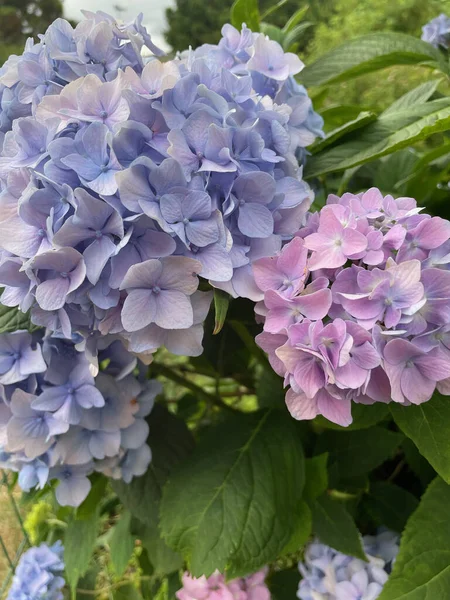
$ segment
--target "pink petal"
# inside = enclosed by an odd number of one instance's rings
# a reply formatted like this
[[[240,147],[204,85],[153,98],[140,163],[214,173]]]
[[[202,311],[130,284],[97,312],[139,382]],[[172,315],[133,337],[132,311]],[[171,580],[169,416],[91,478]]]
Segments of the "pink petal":
[[[334,245],[336,244],[330,245],[322,244],[322,249],[325,245],[326,250],[313,253],[309,260],[308,265],[309,270],[314,271],[320,269],[333,268],[337,268],[344,265],[347,259],[347,257],[342,250],[342,246]]]
[[[284,278],[278,267],[277,260],[274,256],[271,258],[262,258],[254,262],[252,266],[254,277],[257,285],[262,291],[273,290],[277,290],[282,284]]]
[[[351,406],[351,401],[348,399],[336,398],[324,389],[321,389],[317,395],[317,406],[320,414],[321,414],[330,421],[344,427],[346,427],[352,423]]]
[[[278,256],[277,267],[292,280],[297,279],[304,278],[306,274],[306,268],[307,250],[302,239],[297,237],[296,237],[284,247],[279,257]]]
[[[368,242],[366,236],[356,230],[349,228],[344,228],[342,235],[342,251],[348,256],[359,253],[366,250]]]
[[[405,397],[414,404],[418,404],[430,400],[435,388],[435,382],[425,377],[415,365],[414,365],[404,369],[401,376],[401,389]]]
[[[446,378],[450,377],[450,362],[447,357],[442,354],[438,351],[432,351],[429,355],[425,355],[415,360],[415,365],[423,376],[435,382],[446,379]]]
[[[297,393],[290,389],[286,392],[286,399],[285,399],[287,407],[292,417],[297,420],[310,420],[315,418],[319,413],[317,406],[317,402],[315,398],[309,399],[304,393]]]
[[[294,370],[294,377],[296,382],[309,398],[313,398],[320,389],[325,385],[326,381],[325,375],[322,367],[316,359],[316,357],[310,356],[302,357],[297,363]]]
[[[384,357],[387,362],[393,365],[405,364],[406,362],[423,354],[423,353],[418,347],[404,339],[396,339],[388,342],[384,350]]]
[[[297,297],[293,301],[294,305],[306,318],[314,320],[322,319],[327,315],[332,303],[332,297],[331,290],[327,289],[323,289],[309,294],[303,294]]]
[[[432,217],[431,219],[427,219],[421,222],[417,229],[418,237],[421,247],[427,249],[433,249],[439,247],[450,238],[450,223],[448,220],[437,217]]]

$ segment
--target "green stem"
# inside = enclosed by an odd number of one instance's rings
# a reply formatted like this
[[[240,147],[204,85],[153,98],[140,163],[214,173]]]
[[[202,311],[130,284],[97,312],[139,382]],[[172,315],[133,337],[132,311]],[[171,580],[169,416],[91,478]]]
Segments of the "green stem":
[[[169,367],[166,366],[159,363],[151,363],[150,368],[151,372],[156,375],[160,375],[168,379],[193,392],[194,394],[203,399],[209,404],[214,404],[229,411],[236,412],[233,408],[224,402],[222,400],[218,395],[211,394],[190,380],[184,377]]]
[[[97,590],[91,590],[79,588],[78,587],[76,591],[81,594],[96,596],[100,595],[106,592],[112,591],[119,588],[124,586],[133,584],[133,580],[129,579],[127,580],[123,580],[105,587],[101,588]],[[139,577],[138,582],[146,581],[152,581],[152,576],[143,576]]]

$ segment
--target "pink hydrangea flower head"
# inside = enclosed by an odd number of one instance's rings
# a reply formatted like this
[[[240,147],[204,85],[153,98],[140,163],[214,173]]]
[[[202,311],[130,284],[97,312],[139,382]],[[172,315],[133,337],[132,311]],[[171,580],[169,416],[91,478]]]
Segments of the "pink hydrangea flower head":
[[[265,581],[267,574],[267,568],[265,568],[247,577],[235,579],[227,582],[224,576],[217,571],[208,578],[204,576],[197,578],[193,577],[187,572],[183,574],[182,579],[183,587],[175,593],[178,600],[270,600],[270,593]]]
[[[442,393],[450,395],[450,340],[449,336],[450,306],[450,222],[421,213],[414,199],[386,197],[375,187],[361,194],[330,195],[326,205],[319,212],[306,214],[305,224],[276,256],[253,262],[254,279],[264,296],[255,309],[265,330],[257,338],[257,342],[269,355],[269,361],[276,372],[283,377],[287,390],[286,405],[295,419],[313,419],[319,414],[342,426],[350,425],[352,402],[368,404],[394,401],[407,405],[429,401],[436,388]]]

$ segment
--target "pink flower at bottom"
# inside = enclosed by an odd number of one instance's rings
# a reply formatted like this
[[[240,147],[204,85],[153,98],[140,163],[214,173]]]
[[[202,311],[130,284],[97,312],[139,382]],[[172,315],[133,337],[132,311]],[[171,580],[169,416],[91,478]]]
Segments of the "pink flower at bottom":
[[[265,568],[248,577],[235,579],[226,583],[224,576],[217,571],[208,578],[204,576],[197,578],[193,577],[187,572],[183,573],[182,581],[183,587],[175,593],[178,600],[270,600],[270,592],[265,582],[267,572],[267,568]]]

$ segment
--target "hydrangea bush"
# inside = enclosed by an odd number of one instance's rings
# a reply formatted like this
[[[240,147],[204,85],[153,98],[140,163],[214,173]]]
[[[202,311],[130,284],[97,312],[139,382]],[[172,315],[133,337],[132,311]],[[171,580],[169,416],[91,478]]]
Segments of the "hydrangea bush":
[[[297,595],[300,600],[404,600],[419,590],[436,599],[450,586],[447,564],[450,540],[446,508],[450,499],[450,463],[448,447],[450,376],[450,202],[447,141],[450,102],[439,86],[443,75],[450,77],[444,15],[424,27],[423,40],[408,35],[376,33],[353,40],[306,67],[296,53],[304,12],[298,11],[282,29],[261,22],[255,0],[237,0],[219,41],[166,57],[153,43],[142,16],[123,24],[103,12],[85,12],[77,26],[59,18],[36,40],[28,40],[22,55],[11,56],[0,70],[0,462],[11,487],[17,480],[32,516],[26,523],[28,539],[44,545],[28,550],[17,567],[9,597],[34,599],[89,596],[165,600],[286,600]],[[332,86],[362,74],[405,62],[441,72],[401,98],[382,113],[332,105]]]

